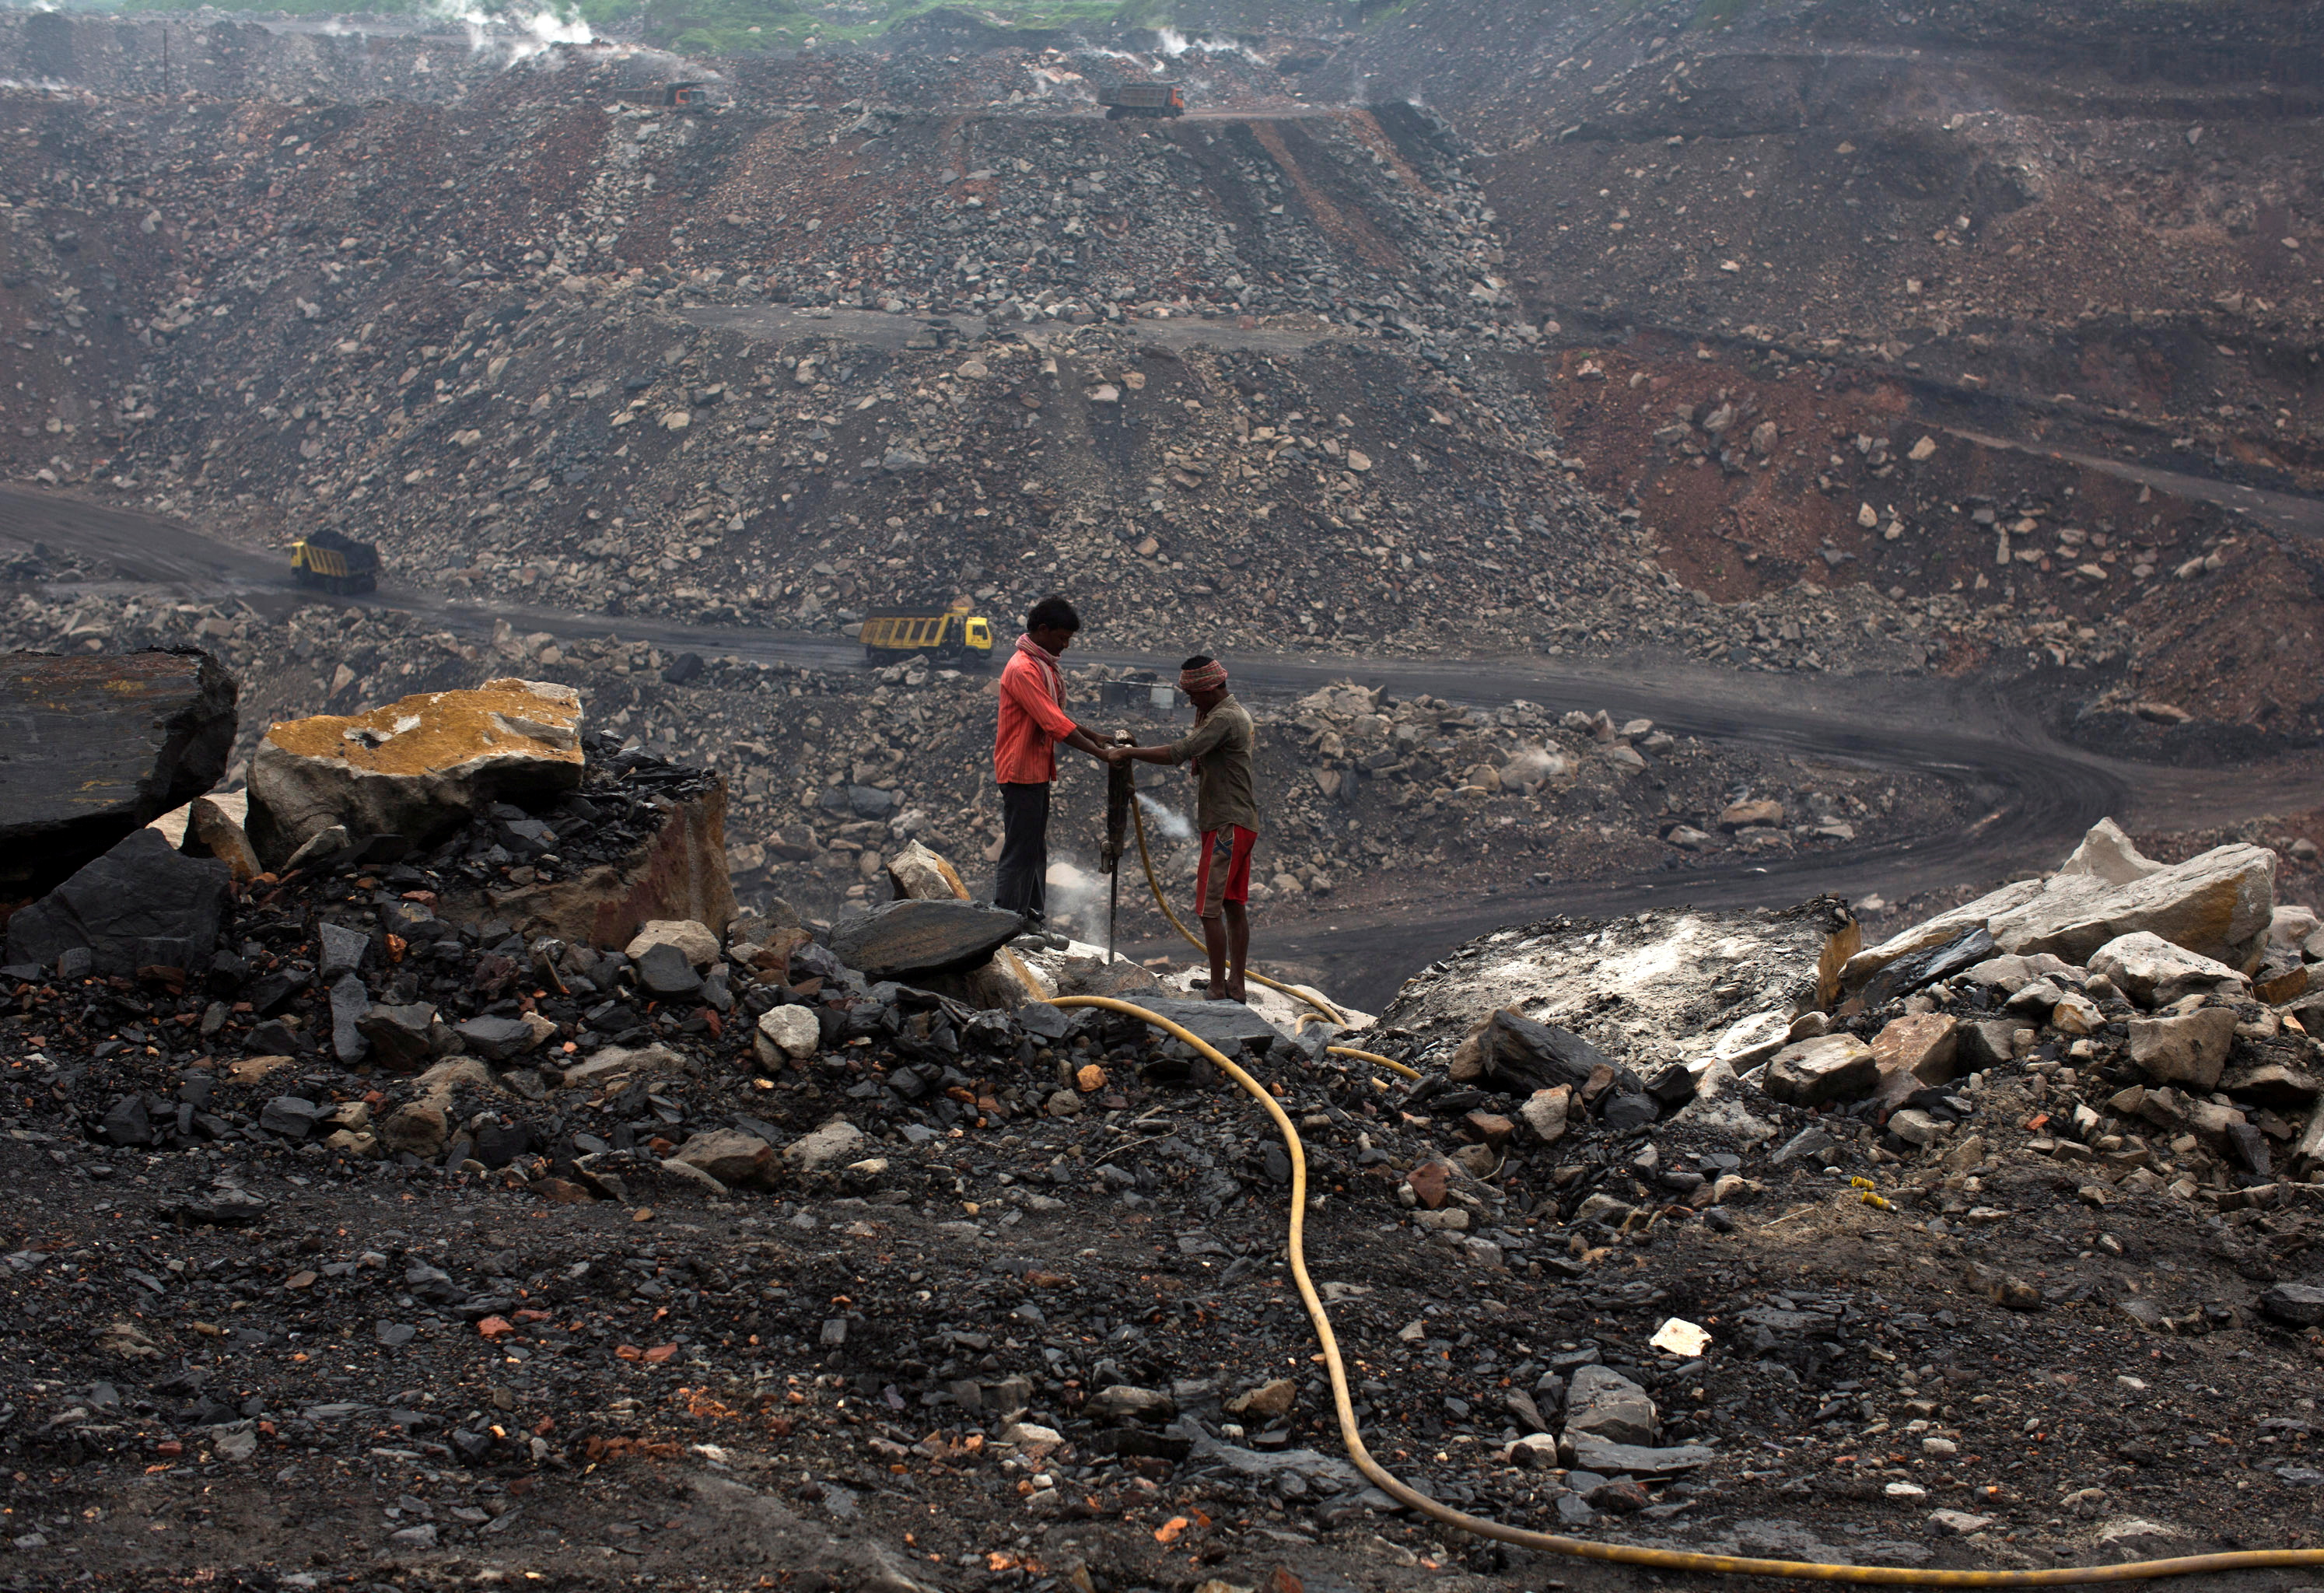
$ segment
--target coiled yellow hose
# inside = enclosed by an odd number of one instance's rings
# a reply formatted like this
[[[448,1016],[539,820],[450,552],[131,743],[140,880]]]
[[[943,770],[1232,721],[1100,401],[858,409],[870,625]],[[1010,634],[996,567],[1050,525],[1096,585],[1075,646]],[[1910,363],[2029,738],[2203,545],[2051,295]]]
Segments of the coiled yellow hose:
[[[2102,1566],[2061,1568],[2039,1571],[1927,1570],[1745,1558],[1593,1541],[1531,1531],[1468,1515],[1425,1497],[1394,1477],[1371,1456],[1360,1433],[1341,1352],[1325,1308],[1308,1275],[1303,1250],[1307,1179],[1303,1144],[1290,1118],[1270,1092],[1246,1071],[1181,1025],[1128,1001],[1108,997],[1068,996],[1054,999],[1058,1008],[1095,1007],[1135,1017],[1198,1050],[1265,1108],[1283,1137],[1293,1171],[1286,1258],[1323,1352],[1342,1441],[1355,1467],[1373,1486],[1410,1509],[1462,1532],[1542,1552],[1671,1570],[1868,1584],[1978,1588],[2030,1588],[2143,1580],[2227,1570],[2324,1566],[2324,1549],[2231,1552]]]

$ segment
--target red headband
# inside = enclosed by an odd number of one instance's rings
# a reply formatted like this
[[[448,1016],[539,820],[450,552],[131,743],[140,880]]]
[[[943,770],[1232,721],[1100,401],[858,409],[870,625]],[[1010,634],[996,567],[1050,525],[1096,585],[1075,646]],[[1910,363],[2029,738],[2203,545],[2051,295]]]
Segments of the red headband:
[[[1178,683],[1181,689],[1189,692],[1212,689],[1224,685],[1228,677],[1227,669],[1222,663],[1214,660],[1204,665],[1182,670]]]

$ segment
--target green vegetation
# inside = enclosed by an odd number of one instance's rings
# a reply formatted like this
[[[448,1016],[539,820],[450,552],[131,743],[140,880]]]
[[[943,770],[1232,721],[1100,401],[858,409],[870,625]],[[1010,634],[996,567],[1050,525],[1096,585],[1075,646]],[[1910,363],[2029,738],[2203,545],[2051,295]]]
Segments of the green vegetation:
[[[602,32],[640,24],[648,41],[687,54],[712,55],[799,47],[811,40],[827,43],[869,40],[913,17],[945,7],[942,0],[554,0],[546,8],[559,15],[576,15]],[[1176,0],[1008,0],[1001,5],[961,5],[956,8],[989,26],[1038,30],[1158,25],[1169,20]],[[387,14],[401,9],[424,17],[456,14],[452,4],[397,5],[390,0],[251,0],[254,8],[302,14],[327,14],[363,8]],[[482,0],[474,9],[497,15],[524,16],[544,8],[521,0]],[[218,0],[117,0],[129,10],[190,10]]]

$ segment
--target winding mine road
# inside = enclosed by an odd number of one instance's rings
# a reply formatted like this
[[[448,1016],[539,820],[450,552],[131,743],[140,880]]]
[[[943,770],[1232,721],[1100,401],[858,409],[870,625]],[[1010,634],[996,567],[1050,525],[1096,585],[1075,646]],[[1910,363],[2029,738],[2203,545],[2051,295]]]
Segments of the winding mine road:
[[[2230,771],[2164,768],[2106,758],[2059,741],[2038,710],[2006,686],[1908,677],[1804,677],[1748,673],[1657,658],[1554,664],[1531,655],[1420,661],[1282,655],[1236,658],[1239,680],[1251,690],[1297,693],[1342,678],[1489,707],[1519,697],[1554,708],[1607,708],[1616,718],[1647,717],[1667,731],[1793,756],[1932,777],[1961,789],[1977,818],[1957,831],[1766,861],[1723,860],[1630,878],[1506,889],[1489,898],[1445,899],[1434,907],[1330,926],[1309,923],[1271,939],[1270,952],[1324,968],[1346,999],[1377,1008],[1412,970],[1480,932],[1563,913],[1600,916],[1656,908],[1787,905],[1820,892],[1901,898],[1932,889],[1990,881],[2011,871],[2052,866],[2093,821],[2108,814],[2136,828],[2196,828],[2313,806],[2319,784],[2312,758]],[[392,587],[362,599],[330,599],[290,588],[281,559],[207,539],[181,523],[93,504],[62,494],[0,485],[0,548],[43,542],[104,557],[130,579],[203,594],[237,595],[261,608],[335,600],[420,612],[455,631],[488,634],[494,620],[564,637],[619,635],[663,647],[840,670],[861,666],[861,649],[840,638],[509,605],[488,607]],[[1176,660],[1088,649],[1082,661],[1174,669]]]

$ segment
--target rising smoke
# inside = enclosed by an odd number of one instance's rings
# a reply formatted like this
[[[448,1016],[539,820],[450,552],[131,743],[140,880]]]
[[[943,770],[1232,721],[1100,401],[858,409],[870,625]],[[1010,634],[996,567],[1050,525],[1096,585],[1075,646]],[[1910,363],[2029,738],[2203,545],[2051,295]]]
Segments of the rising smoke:
[[[592,43],[594,32],[577,12],[562,12],[552,5],[529,9],[520,6],[496,11],[487,9],[476,0],[427,0],[429,14],[460,24],[466,32],[472,55],[498,54],[511,64],[529,60],[561,48]]]
[[[1194,50],[1206,54],[1240,55],[1256,62],[1262,59],[1233,40],[1216,37],[1193,38],[1166,25],[1156,29],[1162,54],[1174,60]]]

